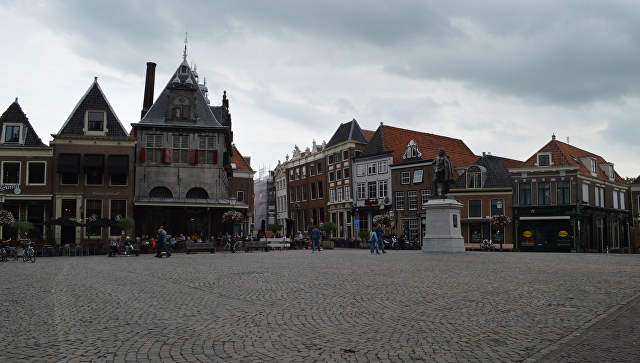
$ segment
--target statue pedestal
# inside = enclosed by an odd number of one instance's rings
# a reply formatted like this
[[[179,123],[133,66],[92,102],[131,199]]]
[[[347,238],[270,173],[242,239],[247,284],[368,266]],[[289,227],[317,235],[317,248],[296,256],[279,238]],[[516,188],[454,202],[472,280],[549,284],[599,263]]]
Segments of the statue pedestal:
[[[426,212],[425,236],[423,238],[422,253],[456,253],[465,252],[464,240],[461,234],[461,226],[460,211],[463,206],[462,204],[452,199],[431,199],[424,205]]]

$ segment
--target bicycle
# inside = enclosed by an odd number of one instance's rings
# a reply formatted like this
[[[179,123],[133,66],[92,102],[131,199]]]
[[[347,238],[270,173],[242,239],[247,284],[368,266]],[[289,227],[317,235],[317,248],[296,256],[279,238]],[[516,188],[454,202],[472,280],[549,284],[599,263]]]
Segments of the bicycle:
[[[226,243],[221,249],[222,252],[230,252],[234,253],[237,251],[242,250],[243,246],[243,244],[241,240],[236,240],[232,238],[226,241]]]
[[[23,248],[23,253],[22,257],[24,262],[31,260],[33,264],[34,262],[35,264],[36,257],[36,253],[34,247],[35,243],[30,241],[25,241],[27,242],[22,242],[21,244]]]
[[[0,241],[0,243],[4,243],[3,244],[0,248],[0,261],[17,260],[18,260],[18,253],[16,248],[9,246],[8,241],[9,243],[8,239],[7,241]]]

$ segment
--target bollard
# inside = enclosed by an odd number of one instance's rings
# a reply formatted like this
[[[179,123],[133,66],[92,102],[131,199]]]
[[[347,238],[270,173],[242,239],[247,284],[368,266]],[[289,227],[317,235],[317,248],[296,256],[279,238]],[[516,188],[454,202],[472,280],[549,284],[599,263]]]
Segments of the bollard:
[[[607,252],[605,253],[609,254],[609,246],[607,246]]]

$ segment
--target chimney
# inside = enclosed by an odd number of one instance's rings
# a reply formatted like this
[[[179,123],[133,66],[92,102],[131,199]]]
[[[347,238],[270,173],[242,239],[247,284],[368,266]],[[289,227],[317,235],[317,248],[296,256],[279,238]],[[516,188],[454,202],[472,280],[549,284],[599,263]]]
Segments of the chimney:
[[[141,119],[144,117],[153,103],[154,94],[155,72],[156,64],[152,62],[147,62],[146,78],[145,85],[144,97],[143,102],[143,108],[141,112]]]

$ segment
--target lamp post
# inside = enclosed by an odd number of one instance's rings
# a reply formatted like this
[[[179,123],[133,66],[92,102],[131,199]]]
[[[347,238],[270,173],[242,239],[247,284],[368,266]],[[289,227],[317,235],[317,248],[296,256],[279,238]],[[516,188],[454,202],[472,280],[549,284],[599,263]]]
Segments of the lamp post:
[[[235,206],[237,202],[237,198],[235,196],[231,196],[229,199],[229,202],[232,207],[232,208],[235,212]],[[233,232],[235,235],[235,222],[232,223],[233,227]]]

